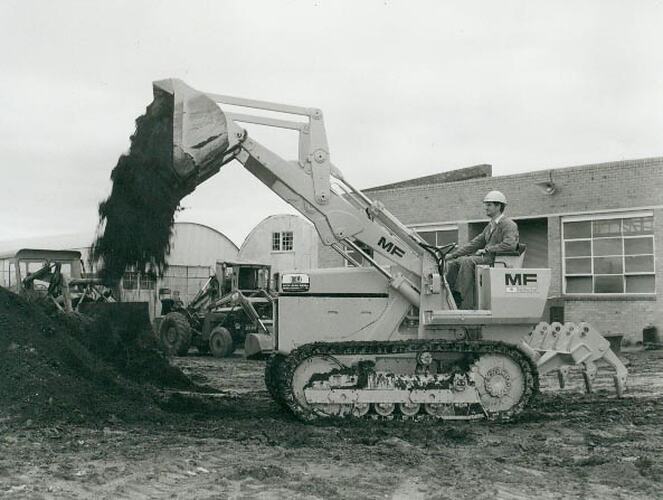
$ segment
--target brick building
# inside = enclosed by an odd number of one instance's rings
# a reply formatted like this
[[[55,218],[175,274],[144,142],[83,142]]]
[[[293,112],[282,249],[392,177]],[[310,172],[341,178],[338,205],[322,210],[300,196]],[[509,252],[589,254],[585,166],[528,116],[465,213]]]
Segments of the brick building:
[[[544,320],[589,321],[606,334],[623,334],[633,340],[640,340],[643,328],[651,324],[663,330],[663,157],[579,166],[492,178],[490,166],[484,165],[368,189],[364,191],[369,197],[379,200],[405,224],[417,230],[429,242],[441,245],[451,241],[466,242],[480,232],[487,222],[480,202],[488,191],[496,189],[505,193],[509,201],[507,214],[518,223],[522,242],[528,245],[524,267],[551,267],[552,283]],[[329,248],[320,245],[318,262],[321,267],[344,266],[343,259]]]

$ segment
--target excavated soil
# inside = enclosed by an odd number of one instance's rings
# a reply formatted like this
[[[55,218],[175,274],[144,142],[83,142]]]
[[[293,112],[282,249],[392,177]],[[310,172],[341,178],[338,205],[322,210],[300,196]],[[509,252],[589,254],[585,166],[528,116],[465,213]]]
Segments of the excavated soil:
[[[162,407],[167,404],[158,388],[174,388],[182,390],[195,390],[196,386],[157,349],[157,343],[148,325],[135,320],[135,310],[126,318],[119,316],[118,309],[107,309],[94,318],[69,316],[27,301],[0,287],[0,416],[11,419],[27,419],[34,422],[64,423],[68,422],[133,421],[146,419],[167,420]]]
[[[148,107],[145,114],[136,119],[136,131],[131,138],[131,145],[128,153],[120,157],[111,174],[112,188],[110,196],[99,205],[99,227],[97,237],[92,247],[92,258],[101,264],[100,274],[106,283],[111,285],[118,282],[127,268],[131,267],[142,272],[146,270],[162,274],[166,266],[166,257],[170,249],[169,245],[175,213],[182,198],[193,190],[193,186],[183,183],[172,168],[173,143],[172,126],[173,102],[168,99],[155,99]]]
[[[244,360],[240,354],[225,359],[197,356],[176,358],[176,363],[192,380],[218,388],[216,395],[194,395],[186,391],[175,392],[169,401],[167,422],[155,420],[55,425],[0,421],[0,493],[13,498],[296,498],[429,498],[458,499],[659,498],[663,488],[663,351],[643,351],[624,354],[630,373],[626,398],[615,399],[609,371],[601,367],[594,395],[583,394],[580,374],[573,373],[566,388],[560,392],[553,377],[544,377],[542,395],[518,420],[504,424],[484,422],[411,423],[371,422],[307,425],[293,419],[270,400],[262,381],[264,363]]]

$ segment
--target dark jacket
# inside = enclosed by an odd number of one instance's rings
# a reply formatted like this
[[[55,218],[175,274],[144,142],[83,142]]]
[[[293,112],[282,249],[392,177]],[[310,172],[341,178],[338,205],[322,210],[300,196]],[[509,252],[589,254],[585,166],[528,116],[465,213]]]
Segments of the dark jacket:
[[[511,252],[516,250],[519,242],[519,235],[517,223],[505,216],[500,219],[495,229],[491,234],[491,225],[487,224],[483,231],[477,236],[465,245],[461,246],[451,253],[449,257],[452,258],[473,254],[478,250],[483,248],[491,259],[494,259],[496,252]]]

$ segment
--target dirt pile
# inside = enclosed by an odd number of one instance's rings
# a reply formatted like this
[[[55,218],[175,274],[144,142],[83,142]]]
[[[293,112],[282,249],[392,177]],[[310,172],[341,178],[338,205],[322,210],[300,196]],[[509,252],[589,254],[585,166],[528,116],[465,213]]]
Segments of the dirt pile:
[[[126,269],[132,266],[137,270],[143,271],[148,270],[162,274],[166,266],[166,257],[170,250],[169,245],[175,213],[182,198],[195,187],[180,180],[172,167],[173,157],[173,99],[155,99],[148,107],[145,114],[136,119],[136,128],[128,154],[121,156],[111,174],[112,188],[110,196],[99,205],[99,226],[97,236],[92,248],[92,259],[102,264],[101,276],[107,284],[118,282]]]
[[[195,387],[179,369],[172,367],[156,348],[156,341],[150,339],[148,331],[118,331],[113,329],[109,320],[110,311],[93,319],[72,318],[49,312],[0,287],[0,401],[0,411],[3,415],[34,419],[50,419],[70,421],[84,421],[116,418],[127,421],[147,419],[164,419],[161,395],[155,386],[191,389]]]

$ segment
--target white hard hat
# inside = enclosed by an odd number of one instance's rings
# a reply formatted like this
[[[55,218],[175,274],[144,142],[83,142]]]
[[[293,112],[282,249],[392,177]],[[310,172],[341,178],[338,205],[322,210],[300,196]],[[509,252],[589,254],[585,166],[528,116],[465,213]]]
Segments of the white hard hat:
[[[501,203],[505,205],[507,204],[507,201],[505,195],[499,191],[490,191],[485,197],[483,201],[484,202],[492,202]]]

